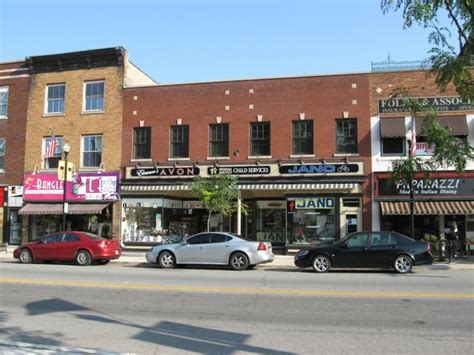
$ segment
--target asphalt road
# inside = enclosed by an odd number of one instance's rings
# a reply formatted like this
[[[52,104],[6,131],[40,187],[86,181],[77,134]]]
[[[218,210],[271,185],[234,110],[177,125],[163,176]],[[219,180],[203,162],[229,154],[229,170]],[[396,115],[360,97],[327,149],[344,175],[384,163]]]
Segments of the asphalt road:
[[[78,267],[73,265],[1,263],[0,268],[0,350],[56,351],[62,353],[75,348],[93,349],[98,352],[130,352],[148,354],[198,353],[229,354],[243,353],[304,354],[363,353],[470,354],[473,348],[474,298],[474,279],[472,270],[453,270],[441,266],[421,267],[409,275],[398,275],[391,272],[335,272],[324,274],[285,269],[255,270],[240,272],[218,269],[185,268],[166,270],[140,265]]]

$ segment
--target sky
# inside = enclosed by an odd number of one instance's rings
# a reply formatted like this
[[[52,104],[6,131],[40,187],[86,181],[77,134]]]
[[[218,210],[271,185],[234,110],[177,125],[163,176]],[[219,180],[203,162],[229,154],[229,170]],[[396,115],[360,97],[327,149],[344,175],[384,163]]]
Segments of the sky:
[[[121,46],[128,50],[130,60],[156,81],[164,84],[274,77],[300,76],[336,73],[370,72],[372,63],[390,59],[396,61],[426,59],[432,46],[427,40],[430,30],[416,26],[404,30],[401,11],[383,14],[379,0],[146,0],[0,0],[0,62],[18,60],[31,56]]]

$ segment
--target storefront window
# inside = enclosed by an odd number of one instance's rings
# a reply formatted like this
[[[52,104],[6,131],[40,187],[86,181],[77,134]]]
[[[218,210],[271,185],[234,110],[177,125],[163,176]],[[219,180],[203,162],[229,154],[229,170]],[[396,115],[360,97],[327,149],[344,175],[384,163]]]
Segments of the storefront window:
[[[257,241],[268,241],[273,243],[275,245],[285,245],[285,201],[256,201],[256,233]]]
[[[332,197],[305,197],[301,198],[289,198],[287,202],[288,214],[288,244],[316,244],[324,241],[333,240],[335,237],[335,218],[336,200]]]

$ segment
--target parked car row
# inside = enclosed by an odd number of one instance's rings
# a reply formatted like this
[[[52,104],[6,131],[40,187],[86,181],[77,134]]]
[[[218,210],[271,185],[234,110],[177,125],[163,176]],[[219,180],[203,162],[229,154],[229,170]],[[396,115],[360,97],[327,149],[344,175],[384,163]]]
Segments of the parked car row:
[[[431,264],[433,260],[430,243],[416,241],[404,235],[394,232],[355,232],[338,241],[301,249],[294,257],[294,264],[300,268],[312,268],[317,272],[326,272],[333,268],[381,268],[392,269],[399,273],[409,273],[415,265]],[[237,271],[253,268],[258,264],[271,263],[274,259],[271,243],[247,240],[235,234],[222,232],[203,232],[192,236],[180,242],[157,245],[146,251],[146,262],[157,264],[162,268],[167,269],[186,264],[201,265],[226,265]],[[118,242],[114,240],[107,240],[96,235],[84,232],[58,232],[36,241],[19,246],[14,252],[14,257],[25,263],[36,261],[74,261],[80,265],[88,265],[92,263],[105,264],[121,256],[122,250]]]

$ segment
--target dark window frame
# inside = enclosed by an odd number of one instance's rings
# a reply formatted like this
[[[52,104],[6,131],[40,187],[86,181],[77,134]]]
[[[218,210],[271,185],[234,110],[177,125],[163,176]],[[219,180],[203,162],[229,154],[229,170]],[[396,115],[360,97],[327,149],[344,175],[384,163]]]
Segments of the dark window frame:
[[[314,125],[313,120],[299,120],[297,121],[292,121],[292,154],[297,155],[314,154]]]
[[[175,125],[170,127],[170,158],[189,158],[189,125]]]
[[[406,155],[406,145],[407,145],[405,137],[382,137],[381,142],[381,155],[384,156],[402,156]],[[397,143],[402,146],[401,147],[401,151],[395,151],[395,142],[400,140],[401,141]],[[394,151],[386,151],[386,149],[390,149],[391,147]],[[393,143],[391,144],[389,146],[389,143]]]
[[[151,159],[151,127],[134,127],[133,130],[133,159]]]
[[[346,119],[336,119],[336,154],[358,154],[358,134],[357,119],[353,118]],[[352,150],[347,148],[349,146],[353,146]],[[355,132],[350,132],[353,130]],[[350,125],[353,124],[353,127]],[[339,126],[342,125],[342,127]]]
[[[223,124],[210,124],[209,129],[209,157],[229,157],[229,126],[228,122]]]
[[[253,122],[250,126],[250,156],[271,156],[271,122]]]

